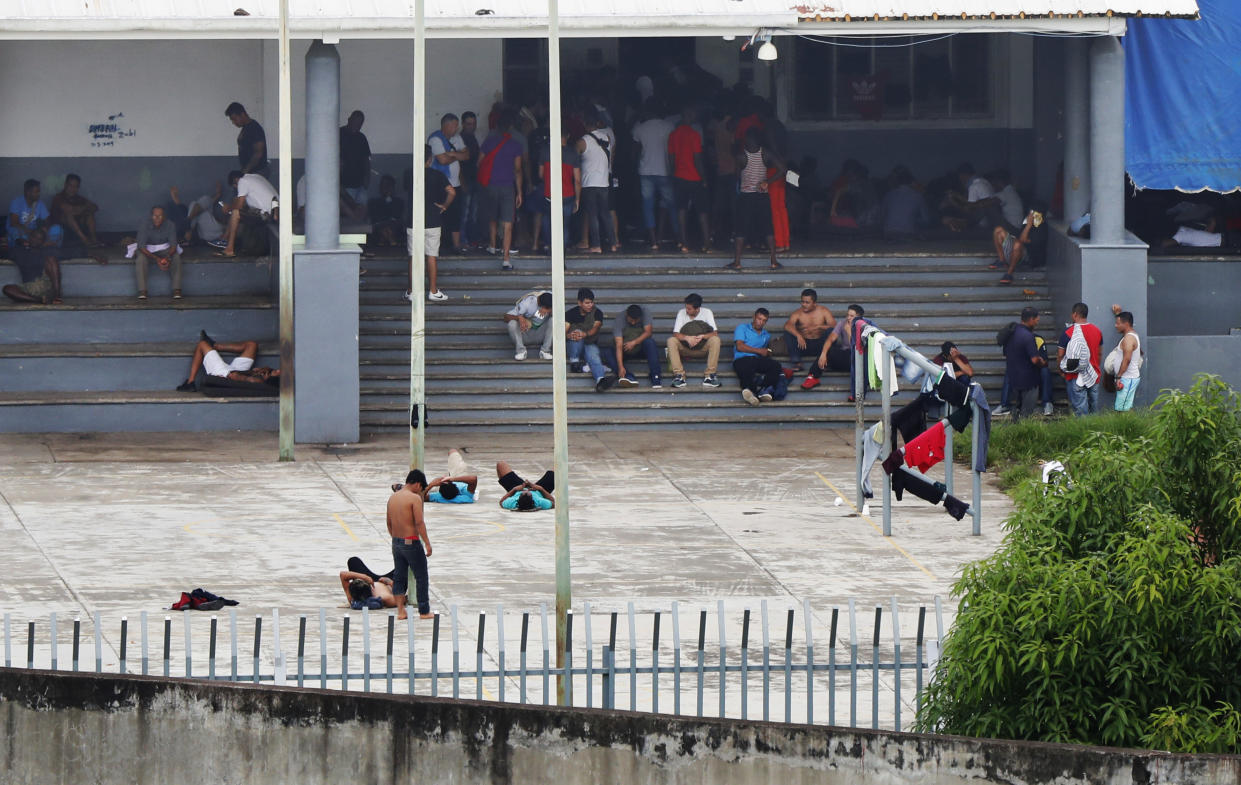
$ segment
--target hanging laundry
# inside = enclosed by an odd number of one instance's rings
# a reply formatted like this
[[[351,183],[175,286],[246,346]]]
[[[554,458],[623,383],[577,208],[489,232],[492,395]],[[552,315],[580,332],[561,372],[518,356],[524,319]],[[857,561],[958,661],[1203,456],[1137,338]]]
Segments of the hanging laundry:
[[[921,396],[891,414],[892,429],[891,442],[893,449],[897,447],[896,435],[898,431],[902,439],[907,444],[926,430],[926,399]]]
[[[905,461],[907,465],[917,467],[920,471],[925,472],[943,460],[945,455],[946,436],[943,423],[939,422],[905,445]]]
[[[958,433],[963,433],[965,428],[969,425],[972,419],[972,415],[973,407],[967,405],[956,409],[947,416],[948,424]]]
[[[971,388],[944,373],[936,385],[936,391],[940,399],[954,406],[961,407],[967,406]]]
[[[943,501],[943,505],[949,514],[955,519],[959,521],[968,513],[968,505],[963,501],[951,495],[945,495]]]
[[[904,465],[904,455],[902,451],[894,448],[887,458],[883,461],[882,466],[886,474],[891,475],[899,470]]]
[[[871,349],[877,371],[882,370],[886,373],[889,380],[891,394],[899,393],[898,375],[893,352],[888,348],[887,343],[894,341],[897,346],[901,345],[900,342],[880,332],[872,336],[872,342]],[[882,380],[879,378],[877,387],[882,390]]]
[[[892,474],[892,488],[897,500],[901,500],[905,491],[932,504],[937,504],[945,497],[945,490],[942,484],[930,481],[902,468]]]
[[[987,467],[987,454],[989,446],[989,439],[991,424],[991,411],[981,386],[975,382],[972,386],[972,400],[979,408],[979,417],[974,424],[978,431],[979,436],[978,445],[978,450],[974,457],[974,463],[973,470],[980,472],[985,472]]]
[[[863,438],[862,476],[862,489],[864,498],[869,499],[874,497],[870,476],[871,470],[881,454],[884,428],[882,422],[878,422],[865,431]]]

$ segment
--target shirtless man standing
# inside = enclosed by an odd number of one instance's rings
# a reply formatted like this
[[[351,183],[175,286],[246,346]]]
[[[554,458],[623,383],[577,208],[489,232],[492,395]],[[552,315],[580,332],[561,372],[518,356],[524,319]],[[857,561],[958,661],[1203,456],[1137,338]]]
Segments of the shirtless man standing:
[[[786,346],[793,371],[799,372],[803,371],[802,360],[803,355],[816,356],[822,352],[828,332],[836,326],[836,320],[828,308],[817,303],[817,292],[810,287],[801,291],[800,306],[789,318],[784,326]]]
[[[426,559],[432,555],[432,548],[424,521],[422,492],[427,487],[427,479],[421,470],[412,470],[407,476],[404,486],[390,497],[387,504],[387,527],[392,540],[392,551],[395,569],[392,590],[398,611],[397,619],[407,619],[405,607],[408,588],[408,571],[413,570],[416,583],[416,595],[420,619],[432,619],[429,598],[429,579]]]

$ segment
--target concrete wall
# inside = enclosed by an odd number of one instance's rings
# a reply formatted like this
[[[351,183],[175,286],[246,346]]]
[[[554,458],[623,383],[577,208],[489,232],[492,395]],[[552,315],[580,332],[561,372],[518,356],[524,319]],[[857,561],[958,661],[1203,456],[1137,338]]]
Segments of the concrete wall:
[[[0,140],[0,197],[6,202],[20,193],[23,179],[41,179],[48,202],[69,171],[83,175],[83,191],[101,205],[100,229],[133,232],[150,206],[166,200],[168,186],[178,184],[186,195],[198,195],[236,166],[236,130],[222,114],[229,102],[239,100],[266,129],[270,153],[278,157],[278,51],[275,42],[245,41],[128,42],[124,41],[8,41],[0,51]],[[338,45],[342,61],[341,124],[354,108],[368,114],[365,128],[379,171],[401,175],[412,147],[412,42],[399,40],[345,41]],[[444,112],[487,112],[502,81],[501,40],[434,40],[428,43],[427,129],[435,130]],[[309,41],[293,42],[293,156],[301,158],[304,146],[304,57]],[[90,130],[99,125],[116,125],[116,130]],[[294,164],[294,179],[301,174],[300,162]]]
[[[8,739],[0,748],[0,768],[7,780],[32,785],[73,782],[118,783],[288,783],[403,782],[600,784],[619,783],[742,785],[779,782],[783,785],[890,785],[894,783],[1108,783],[1193,782],[1199,785],[1234,785],[1241,776],[1241,757],[1203,756],[750,722],[699,720],[584,709],[566,710],[438,699],[171,681],[140,677],[109,677],[0,669],[0,723]]]
[[[1173,258],[1151,259],[1148,264],[1149,286],[1149,324],[1142,334],[1165,336],[1226,336],[1230,329],[1241,327],[1241,260],[1230,258],[1213,260],[1181,259]]]

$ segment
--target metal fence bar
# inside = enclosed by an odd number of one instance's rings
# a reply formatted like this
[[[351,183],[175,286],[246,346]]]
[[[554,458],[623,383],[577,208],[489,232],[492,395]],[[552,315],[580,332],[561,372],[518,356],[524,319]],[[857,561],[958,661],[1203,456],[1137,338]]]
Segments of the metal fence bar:
[[[915,648],[915,706],[920,707],[923,685],[924,649],[923,645],[926,613],[926,606],[919,606],[918,621]]]
[[[574,614],[570,611],[566,613],[564,652],[564,666],[562,674],[564,679],[564,693],[566,705],[573,706],[572,651],[572,633]]]
[[[209,637],[208,674],[209,679],[214,680],[216,677],[216,654],[217,650],[218,618],[215,614],[210,618]],[[301,685],[299,680],[299,687]]]
[[[681,651],[679,625],[679,611],[678,604],[675,600],[672,604],[673,637],[674,641],[673,666],[674,701],[674,714],[681,715]]]
[[[696,716],[703,717],[704,669],[704,660],[705,630],[707,618],[707,611],[703,609],[700,613],[700,619],[697,649],[696,668],[697,685],[696,696]]]
[[[231,647],[230,660],[231,671],[230,673],[232,681],[238,681],[238,649],[237,626],[237,616],[235,608],[230,607],[230,625]],[[323,671],[326,672],[326,666]]]
[[[520,679],[519,688],[519,702],[524,705],[527,701],[527,652],[529,621],[529,616],[528,612],[523,612],[519,656]]]
[[[170,649],[171,627],[171,617],[165,616],[164,620],[163,637],[163,676],[167,678],[170,674]]]
[[[278,608],[272,608],[273,652],[273,681],[280,686],[286,684],[287,676],[287,667],[280,640],[280,620]]]
[[[722,717],[726,716],[726,652],[727,648],[725,635],[724,602],[720,599],[717,603],[717,626],[719,653],[720,660],[719,665],[719,675],[720,681],[718,715]]]
[[[828,690],[828,725],[836,726],[836,648],[839,608],[833,608],[832,613],[829,638]]]
[[[140,612],[141,642],[141,658],[142,662],[141,671],[142,675],[147,675],[149,671],[149,649],[148,626],[148,614],[145,610]]]
[[[748,654],[749,632],[750,609],[745,608],[743,614],[740,649],[741,719],[748,719]]]
[[[505,640],[503,624],[504,616],[503,607],[501,604],[497,609],[496,622],[497,620],[498,666],[497,687],[498,697],[498,701],[505,702],[505,685],[507,678],[507,674],[505,666]]]
[[[29,621],[28,626],[27,655],[25,668],[29,669],[33,667],[34,653],[35,625],[35,621]]]
[[[550,654],[548,634],[548,624],[547,609],[545,604],[540,604],[543,661],[542,676],[542,692],[544,705],[549,705],[550,679]]]
[[[127,617],[122,617],[120,628],[120,650],[118,668],[119,666],[119,673],[123,674],[127,674],[127,647],[128,621]]]
[[[637,654],[635,608],[631,600],[627,605],[629,650],[630,660],[629,674],[630,710],[637,711]],[[615,627],[615,620],[612,625]]]
[[[878,714],[879,676],[879,644],[882,610],[881,606],[875,606],[874,629],[872,643],[872,722],[871,727],[876,730],[879,726]]]
[[[342,617],[341,679],[342,689],[348,689],[349,673],[348,663],[349,651],[349,638],[350,618],[347,614]]]
[[[75,618],[73,626],[72,651],[72,671],[76,672],[79,670],[80,656],[80,618]]]
[[[371,650],[370,624],[369,615],[369,608],[363,607],[362,612],[362,630],[363,652],[363,690],[369,693],[370,689],[371,674],[370,670]]]
[[[320,688],[326,688],[327,680],[327,643],[326,620],[326,609],[321,608],[319,615],[319,634],[320,656]]]
[[[395,625],[395,616],[390,613],[386,615],[387,622],[385,640],[385,689],[388,694],[393,694],[393,682],[394,678],[393,665]],[[412,624],[407,624],[408,627],[412,627]]]
[[[618,613],[613,611],[610,616],[607,673],[608,671],[608,708],[616,709],[616,665],[615,660],[617,649],[616,641],[617,633]],[[635,702],[636,694],[633,690],[633,675],[631,671],[630,678],[631,692],[630,697],[630,710],[636,710]],[[633,635],[631,629],[630,638],[631,656],[633,652]]]
[[[297,683],[298,687],[304,687],[305,669],[305,650],[307,619],[305,614],[299,615],[299,626],[297,656]],[[212,642],[214,648],[214,618],[213,616]],[[212,670],[214,667],[214,662],[212,662]]]
[[[900,730],[901,706],[901,684],[902,668],[900,638],[899,620],[897,600],[894,596],[891,600],[891,628],[894,647],[894,730]]]
[[[438,696],[438,654],[440,634],[440,628],[441,614],[435,613],[433,621],[431,656],[432,661],[431,674],[431,693],[432,697]]]
[[[260,679],[259,676],[260,668],[259,664],[260,656],[262,625],[262,615],[255,615],[255,629],[254,633],[252,662],[253,664],[253,682],[258,683]]]
[[[657,713],[659,709],[659,642],[661,613],[658,609],[654,613],[652,633],[651,664],[652,672],[652,711]]]
[[[766,600],[762,600],[760,609],[763,645],[762,652],[763,694],[763,721],[769,721],[770,717],[770,645],[768,609]]]
[[[414,623],[407,622],[406,626],[407,644],[407,661],[408,669],[407,692],[411,695],[415,693],[416,678],[415,661],[415,646]]]
[[[787,613],[786,633],[785,638],[784,689],[784,710],[785,722],[791,722],[792,711],[792,641],[794,625],[794,609],[790,608]]]
[[[815,668],[811,611],[808,599],[803,599],[803,614],[805,629],[806,652],[807,656],[806,661],[807,688],[806,693],[806,723],[813,724],[814,702],[814,672]]]
[[[593,691],[592,687],[594,664],[593,660],[592,615],[589,601],[583,603],[584,630],[585,644],[585,668],[587,688],[586,693],[586,706],[589,708],[593,707]],[[603,706],[607,708],[606,699]],[[604,666],[606,670],[606,660]]]
[[[50,632],[51,658],[51,670],[58,670],[58,666],[57,641],[58,637],[57,624],[57,616],[54,611],[50,616],[49,622]]]
[[[97,673],[102,673],[102,636],[101,613],[97,611],[93,614],[94,630],[94,639],[95,669]]]
[[[11,613],[5,613],[3,618],[4,634],[4,662],[6,668],[10,668],[12,664],[11,639]]]
[[[849,630],[850,652],[850,727],[857,727],[857,659],[858,653],[856,607],[854,599],[850,598],[848,602],[850,632]]]
[[[484,644],[485,622],[485,613],[479,613],[478,626],[476,653],[476,666],[475,671],[476,693],[475,700],[481,700],[483,695],[482,668]]]
[[[458,609],[456,605],[452,605],[450,609],[451,615],[452,663],[452,696],[455,700],[460,697],[460,673],[459,632],[459,622]]]
[[[192,676],[192,635],[191,630],[190,617],[188,612],[182,612],[185,653],[185,670],[184,674],[187,678]]]

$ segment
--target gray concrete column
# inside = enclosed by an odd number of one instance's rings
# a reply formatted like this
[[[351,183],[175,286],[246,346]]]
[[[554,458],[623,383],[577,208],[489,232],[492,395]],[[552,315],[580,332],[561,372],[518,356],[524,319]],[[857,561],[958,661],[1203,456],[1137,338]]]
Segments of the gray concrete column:
[[[1064,192],[1065,218],[1069,221],[1075,220],[1091,209],[1090,142],[1090,91],[1089,44],[1087,40],[1070,38],[1063,41],[1065,58],[1064,167]]]
[[[340,231],[339,195],[340,189],[339,158],[340,60],[336,47],[315,40],[306,54],[306,199],[305,226],[306,246],[307,250],[333,250],[338,247]]]
[[[1090,106],[1091,244],[1122,244],[1125,239],[1124,216],[1125,132],[1125,94],[1124,52],[1118,38],[1108,36],[1094,39],[1090,52]]]

